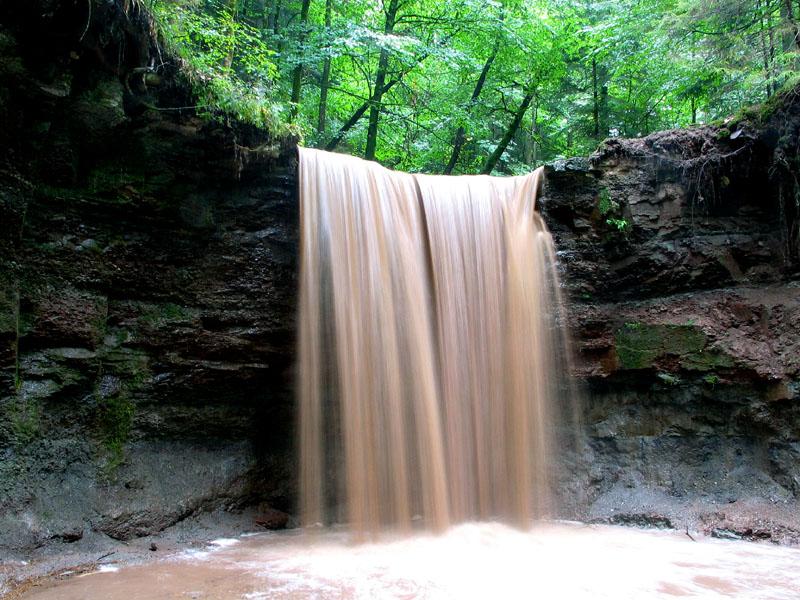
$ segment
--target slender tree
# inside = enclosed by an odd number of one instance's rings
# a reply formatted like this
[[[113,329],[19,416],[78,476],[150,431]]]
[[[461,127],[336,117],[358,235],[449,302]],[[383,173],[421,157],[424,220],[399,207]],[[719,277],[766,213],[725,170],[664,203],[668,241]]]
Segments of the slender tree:
[[[487,159],[481,170],[481,174],[491,174],[519,128],[528,109],[535,96],[535,92],[532,86],[529,86],[521,103],[513,116],[512,120],[506,129],[504,134],[497,146]]]
[[[318,112],[317,133],[320,140],[323,136],[326,128],[326,119],[329,85],[330,85],[331,57],[329,52],[325,55],[320,86],[320,95]],[[327,36],[330,30],[332,22],[332,0],[326,0],[324,22]]]
[[[470,108],[476,103],[485,84],[489,72],[498,54],[500,43],[499,37],[498,37],[489,56],[487,57],[472,93],[470,100]],[[451,174],[458,160],[462,148],[464,144],[466,131],[464,126],[460,125],[455,134],[453,144],[453,149],[449,160],[444,172],[446,174]]]
[[[303,72],[303,63],[301,60],[295,67],[293,73],[293,77],[291,97],[291,115],[293,119],[297,116],[301,99]],[[301,5],[300,22],[301,31],[300,38],[300,45],[304,42],[306,34],[305,30],[307,23],[310,6],[310,0],[303,0]]]
[[[377,145],[377,138],[379,122],[381,111],[381,102],[383,97],[389,61],[389,49],[384,45],[381,49],[373,89],[375,90],[370,100],[369,117],[365,154],[365,159],[374,161]],[[384,35],[388,36],[393,33],[400,4],[400,0],[390,0],[388,5],[385,9]]]
[[[375,93],[368,100],[359,105],[356,109],[324,147],[327,151],[333,151],[343,140],[346,135],[360,120],[370,109],[374,102]],[[384,84],[381,89],[380,96],[381,97],[399,84],[406,75],[416,66],[421,64],[430,56],[430,52],[425,52],[415,61],[413,65],[407,67],[402,70],[392,79]]]
[[[277,36],[280,31],[280,20],[282,9],[282,0],[273,0],[269,20],[269,26],[272,30],[273,34]]]
[[[229,18],[227,37],[228,37],[228,51],[223,62],[224,68],[230,70],[232,67],[234,61],[236,49],[236,24],[238,4],[236,0],[228,0],[227,8],[229,12],[228,18]]]

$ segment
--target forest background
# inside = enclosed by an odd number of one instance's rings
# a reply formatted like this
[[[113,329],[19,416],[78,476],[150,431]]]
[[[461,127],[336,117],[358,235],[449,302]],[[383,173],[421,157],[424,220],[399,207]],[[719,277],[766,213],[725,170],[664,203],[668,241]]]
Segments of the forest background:
[[[182,59],[196,91],[198,111],[210,118],[227,113],[278,132],[299,134],[305,145],[348,152],[403,170],[437,173],[521,173],[556,158],[589,154],[605,137],[639,137],[657,130],[716,122],[723,123],[743,107],[763,102],[796,85],[800,53],[799,0],[318,0],[128,0],[149,6],[163,39]]]

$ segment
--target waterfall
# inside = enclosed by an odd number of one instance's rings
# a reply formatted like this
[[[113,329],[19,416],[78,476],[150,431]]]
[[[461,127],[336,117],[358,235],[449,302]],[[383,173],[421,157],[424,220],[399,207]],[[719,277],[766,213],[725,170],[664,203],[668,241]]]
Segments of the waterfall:
[[[465,520],[501,519],[523,525],[553,513],[552,476],[558,451],[553,428],[573,396],[563,378],[569,357],[562,319],[553,240],[535,206],[543,175],[542,169],[521,177],[415,175],[395,172],[359,158],[301,148],[299,169],[301,242],[298,372],[301,518],[305,525],[343,521],[358,533],[412,528],[414,520],[435,531]]]

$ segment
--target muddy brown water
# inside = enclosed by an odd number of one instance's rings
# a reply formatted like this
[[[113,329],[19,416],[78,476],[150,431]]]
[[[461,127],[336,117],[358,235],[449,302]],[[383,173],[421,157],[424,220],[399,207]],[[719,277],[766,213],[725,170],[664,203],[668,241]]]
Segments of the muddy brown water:
[[[563,523],[542,525],[526,532],[496,523],[465,523],[440,535],[422,534],[364,544],[353,544],[351,533],[326,531],[313,536],[294,533],[267,534],[216,541],[205,550],[182,553],[158,562],[116,569],[113,565],[103,566],[104,570],[35,588],[21,597],[27,600],[97,600],[208,599],[221,600],[306,599],[520,599],[524,598],[596,600],[691,598],[761,600],[797,600],[800,596],[800,549],[753,543],[707,539],[692,540],[683,533],[671,531],[647,531],[608,526],[591,526]]]
[[[420,519],[439,532],[450,524],[499,516],[519,524],[549,514],[553,452],[552,433],[557,413],[571,414],[574,397],[565,376],[568,361],[553,240],[535,206],[544,171],[513,177],[415,175],[391,171],[371,161],[310,149],[300,149],[301,258],[300,263],[299,358],[300,498],[303,523],[347,522],[354,531],[375,532],[388,526],[409,529]]]

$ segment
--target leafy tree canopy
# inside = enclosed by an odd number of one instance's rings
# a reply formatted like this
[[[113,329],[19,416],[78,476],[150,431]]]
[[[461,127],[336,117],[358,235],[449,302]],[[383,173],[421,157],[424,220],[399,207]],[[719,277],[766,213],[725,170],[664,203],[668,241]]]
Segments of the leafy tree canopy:
[[[403,170],[453,173],[524,172],[546,160],[589,153],[608,136],[640,136],[661,129],[721,120],[745,105],[764,101],[794,82],[800,55],[799,0],[148,0],[165,40],[185,59],[197,91],[200,112],[221,110],[279,132],[298,131],[307,145],[356,153]]]

